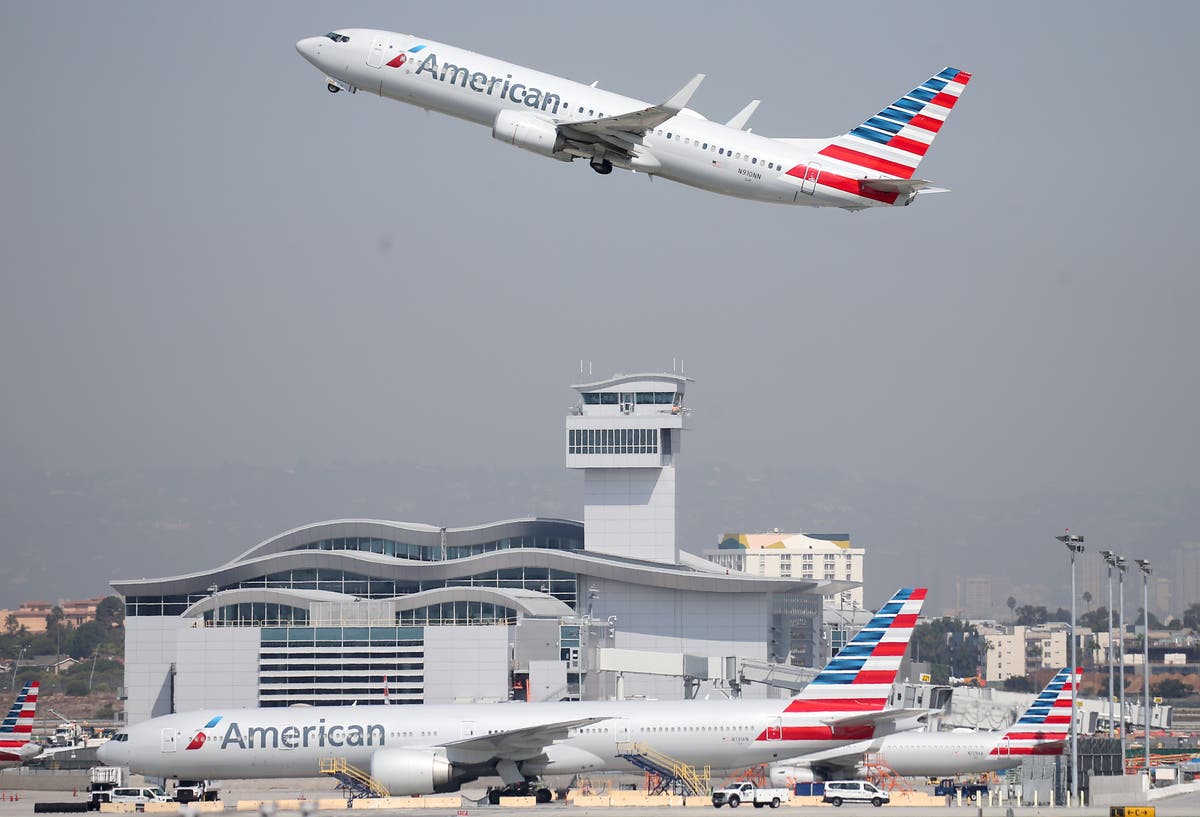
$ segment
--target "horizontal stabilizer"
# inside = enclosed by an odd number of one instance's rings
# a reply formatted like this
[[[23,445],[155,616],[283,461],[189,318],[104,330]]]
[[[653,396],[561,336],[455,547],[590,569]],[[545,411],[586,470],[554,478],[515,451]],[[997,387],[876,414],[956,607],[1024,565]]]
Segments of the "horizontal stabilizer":
[[[880,192],[910,194],[927,189],[931,192],[944,190],[940,188],[932,188],[932,183],[926,180],[918,179],[897,179],[887,178],[885,179],[860,179],[859,184],[861,188]]]

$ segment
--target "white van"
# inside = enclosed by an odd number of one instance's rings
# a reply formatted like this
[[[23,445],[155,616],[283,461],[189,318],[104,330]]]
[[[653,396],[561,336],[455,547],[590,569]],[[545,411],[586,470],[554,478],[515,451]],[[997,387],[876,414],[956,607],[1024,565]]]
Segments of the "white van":
[[[823,802],[839,807],[844,803],[869,803],[875,807],[879,807],[890,802],[890,796],[888,792],[879,789],[871,782],[853,780],[851,781],[827,781],[824,785],[824,791]]]
[[[150,802],[173,802],[164,790],[156,786],[145,786],[141,787],[121,787],[111,790],[110,803],[139,803],[144,804]]]

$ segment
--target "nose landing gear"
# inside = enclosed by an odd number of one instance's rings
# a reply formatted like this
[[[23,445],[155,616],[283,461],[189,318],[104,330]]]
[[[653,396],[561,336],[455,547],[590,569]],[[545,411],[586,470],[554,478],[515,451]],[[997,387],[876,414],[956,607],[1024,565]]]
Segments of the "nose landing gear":
[[[593,159],[590,163],[591,168],[597,173],[603,175],[607,175],[611,173],[613,169],[612,163],[606,159],[597,160]]]
[[[337,93],[341,90],[338,86],[331,82],[327,84],[327,90],[331,93]]]

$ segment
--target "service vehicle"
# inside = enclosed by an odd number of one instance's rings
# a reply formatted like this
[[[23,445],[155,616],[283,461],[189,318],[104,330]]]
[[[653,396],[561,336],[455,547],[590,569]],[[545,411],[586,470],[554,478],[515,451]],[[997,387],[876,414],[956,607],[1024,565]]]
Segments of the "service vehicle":
[[[157,786],[142,786],[140,787],[119,787],[112,790],[110,798],[110,803],[126,803],[143,804],[151,802],[173,802],[163,789]]]
[[[101,804],[111,802],[111,797],[113,790],[124,785],[125,781],[125,771],[124,767],[108,766],[97,766],[91,768],[87,802],[88,810],[99,810]]]
[[[219,790],[208,780],[193,780],[179,779],[174,791],[174,800],[180,803],[186,803],[198,801],[209,802],[218,800]]]
[[[727,804],[730,808],[736,808],[743,803],[751,803],[757,808],[768,806],[775,809],[790,799],[791,792],[785,788],[759,788],[751,781],[743,781],[726,787],[714,790],[712,794],[712,803],[715,809]]]
[[[880,789],[869,781],[851,780],[826,781],[823,802],[839,807],[845,803],[862,804],[867,802],[878,808],[891,801],[889,793]]]

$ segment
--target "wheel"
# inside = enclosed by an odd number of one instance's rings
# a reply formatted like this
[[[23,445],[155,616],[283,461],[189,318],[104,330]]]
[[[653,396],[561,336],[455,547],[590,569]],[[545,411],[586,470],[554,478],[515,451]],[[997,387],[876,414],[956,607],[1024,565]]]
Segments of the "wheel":
[[[831,799],[831,804],[835,807],[840,807],[843,803],[843,799],[839,797],[835,797]]]
[[[327,83],[327,90],[331,93],[338,93],[341,89],[336,85],[332,83]]]
[[[501,794],[500,790],[496,789],[490,789],[487,794],[487,800],[490,805],[500,805]]]
[[[718,808],[719,809],[724,804],[714,802],[713,804],[714,808]]]
[[[538,804],[546,804],[551,802],[553,798],[553,792],[547,788],[539,788],[534,791],[535,801]]]
[[[734,795],[728,799],[728,803],[729,807],[735,809],[740,805],[740,800],[738,796]]]
[[[770,807],[774,809],[779,807],[781,803],[780,798],[774,797],[770,803]]]
[[[599,174],[603,175],[607,175],[611,173],[614,168],[609,160],[605,159],[598,163],[594,161],[591,164],[592,169]]]
[[[753,803],[754,808],[758,809],[759,808],[763,808],[765,804],[766,803],[758,802],[757,801]]]
[[[876,797],[871,799],[871,804],[875,807],[880,807],[884,804],[882,798]]]

